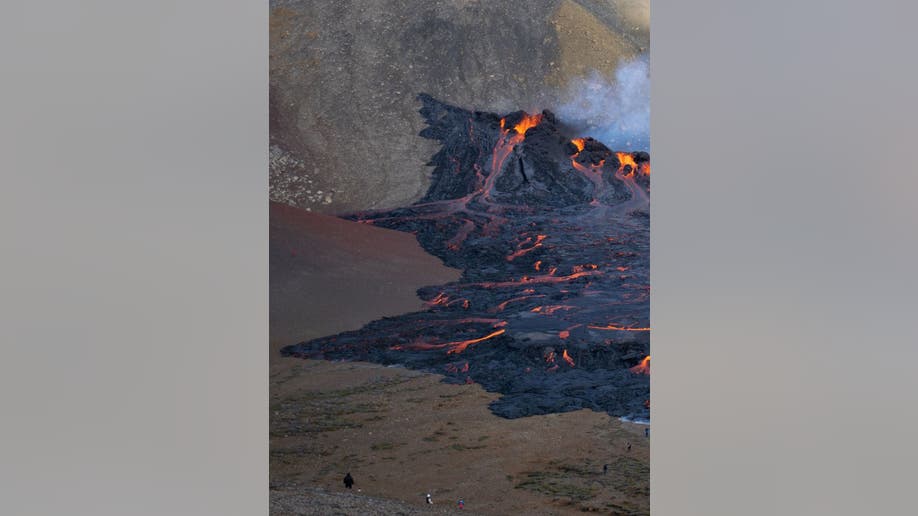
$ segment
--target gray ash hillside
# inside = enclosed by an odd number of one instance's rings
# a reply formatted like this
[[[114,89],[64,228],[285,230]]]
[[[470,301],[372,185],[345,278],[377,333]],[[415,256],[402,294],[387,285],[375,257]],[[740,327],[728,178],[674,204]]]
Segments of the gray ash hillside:
[[[434,169],[429,192],[413,205],[388,211],[355,213],[345,218],[415,234],[425,250],[464,272],[457,282],[419,290],[429,309],[375,321],[358,330],[289,346],[282,351],[285,355],[313,358],[366,360],[445,374],[450,382],[475,382],[504,395],[490,407],[498,416],[517,417],[587,408],[633,418],[649,418],[649,154],[613,152],[597,140],[568,138],[552,112],[498,114],[468,111],[421,94],[422,114],[428,125],[420,135],[438,141],[442,148],[430,159]]]

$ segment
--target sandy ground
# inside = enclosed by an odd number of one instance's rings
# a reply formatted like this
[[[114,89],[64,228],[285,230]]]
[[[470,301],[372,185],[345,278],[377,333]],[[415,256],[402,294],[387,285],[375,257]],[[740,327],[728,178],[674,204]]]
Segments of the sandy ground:
[[[283,346],[360,327],[369,322],[384,316],[392,316],[422,309],[424,304],[415,294],[419,287],[454,281],[459,277],[460,271],[444,266],[440,260],[424,252],[411,234],[384,229],[308,212],[277,203],[270,203],[270,318],[271,368],[279,366],[277,351]]]
[[[272,514],[408,514],[456,512],[456,500],[463,498],[467,514],[568,514],[590,512],[609,514],[647,514],[649,510],[649,440],[643,436],[644,427],[627,423],[588,410],[510,420],[491,415],[487,405],[499,395],[484,392],[478,385],[447,385],[436,375],[358,362],[328,362],[279,357],[278,350],[284,345],[357,327],[375,318],[415,310],[424,305],[413,293],[419,286],[452,280],[458,274],[421,250],[411,235],[320,216],[272,204],[271,241],[270,476]],[[348,470],[355,478],[354,490],[347,492],[340,481]],[[424,494],[432,493],[434,508],[425,505]]]

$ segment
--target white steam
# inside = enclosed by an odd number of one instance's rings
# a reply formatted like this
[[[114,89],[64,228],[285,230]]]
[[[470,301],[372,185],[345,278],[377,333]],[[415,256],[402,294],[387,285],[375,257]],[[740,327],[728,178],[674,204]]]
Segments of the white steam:
[[[558,109],[559,118],[579,132],[578,136],[592,136],[612,149],[625,151],[650,150],[650,82],[648,62],[645,57],[636,60],[625,62],[617,69],[614,81],[595,71],[589,76],[573,83],[567,93],[568,101]]]

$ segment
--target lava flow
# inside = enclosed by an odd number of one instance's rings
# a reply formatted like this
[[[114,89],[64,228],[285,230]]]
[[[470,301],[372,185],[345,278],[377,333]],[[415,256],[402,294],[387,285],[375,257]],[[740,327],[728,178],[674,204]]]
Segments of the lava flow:
[[[501,329],[479,338],[461,341],[435,344],[423,342],[415,342],[410,344],[393,346],[389,349],[396,350],[410,349],[415,350],[447,349],[447,354],[455,354],[462,353],[469,346],[501,335],[507,330]]]
[[[562,357],[571,367],[575,367],[575,363],[573,359],[570,356],[567,351],[567,349],[563,349]]]
[[[649,355],[649,154],[614,152],[593,138],[569,138],[551,112],[497,114],[467,111],[421,94],[421,114],[429,124],[420,135],[440,142],[441,148],[431,159],[434,168],[428,193],[416,204],[388,211],[355,213],[346,218],[414,234],[425,250],[464,272],[457,282],[419,289],[418,294],[427,304],[426,310],[373,321],[361,329],[285,347],[283,354],[302,357],[364,360],[437,372],[453,383],[479,382],[485,389],[505,394],[490,407],[497,415],[512,417],[589,408],[620,416],[648,419],[649,376],[634,359]]]
[[[637,365],[629,369],[634,373],[646,375],[650,375],[650,356],[648,355]]]

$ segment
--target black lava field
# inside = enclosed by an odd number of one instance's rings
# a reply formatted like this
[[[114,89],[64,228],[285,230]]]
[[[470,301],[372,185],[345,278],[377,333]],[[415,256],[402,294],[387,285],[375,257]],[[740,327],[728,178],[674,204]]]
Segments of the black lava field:
[[[423,249],[464,272],[458,282],[421,288],[418,293],[428,306],[427,310],[374,321],[358,330],[288,346],[281,351],[284,355],[308,358],[359,360],[407,367],[443,374],[450,383],[476,383],[503,396],[490,407],[495,414],[510,418],[588,408],[624,418],[649,419],[649,156],[646,152],[616,153],[591,138],[571,139],[549,110],[533,116],[521,111],[505,115],[466,111],[421,94],[421,113],[429,125],[420,135],[441,142],[442,148],[432,157],[433,181],[425,197],[411,206],[387,211],[355,213],[344,218],[415,234]]]

